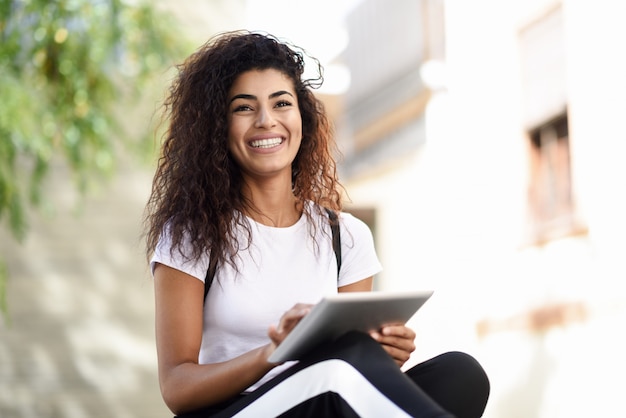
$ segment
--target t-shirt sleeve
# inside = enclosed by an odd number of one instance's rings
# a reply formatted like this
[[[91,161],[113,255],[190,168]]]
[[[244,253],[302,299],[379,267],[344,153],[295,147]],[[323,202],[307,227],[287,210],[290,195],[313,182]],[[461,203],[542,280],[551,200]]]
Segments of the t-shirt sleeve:
[[[338,286],[345,286],[359,281],[374,275],[382,271],[382,266],[379,260],[376,252],[372,233],[368,226],[361,220],[348,213],[341,213],[340,232],[341,236],[342,262],[339,274]]]
[[[190,275],[204,282],[208,265],[208,257],[204,257],[198,261],[186,259],[182,254],[190,253],[190,247],[187,241],[184,241],[180,252],[177,248],[171,251],[172,244],[170,236],[166,231],[161,235],[150,262],[150,267],[153,275],[157,263],[159,263],[178,270]]]

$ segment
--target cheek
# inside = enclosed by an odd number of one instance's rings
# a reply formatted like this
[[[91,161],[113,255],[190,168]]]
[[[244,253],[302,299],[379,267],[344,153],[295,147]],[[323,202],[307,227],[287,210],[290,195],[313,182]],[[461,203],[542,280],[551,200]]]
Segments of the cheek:
[[[237,165],[241,165],[242,157],[241,159],[242,153],[242,152],[237,141],[229,136],[228,142],[227,146],[228,152],[232,159]]]
[[[235,149],[241,140],[243,133],[241,127],[235,123],[229,122],[228,127],[227,135],[228,143],[228,147],[231,152]]]
[[[303,132],[303,122],[300,116],[293,121],[292,126],[294,126],[294,130],[297,132],[297,136],[300,138],[302,138]]]

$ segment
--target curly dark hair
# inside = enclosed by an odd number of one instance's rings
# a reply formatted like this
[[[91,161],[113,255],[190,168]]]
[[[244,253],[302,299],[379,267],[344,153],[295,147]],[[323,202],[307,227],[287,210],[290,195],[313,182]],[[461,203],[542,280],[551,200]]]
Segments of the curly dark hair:
[[[151,256],[165,227],[172,240],[172,251],[178,250],[183,257],[195,261],[210,252],[219,264],[226,262],[233,264],[238,250],[243,247],[237,240],[235,232],[236,225],[242,225],[250,238],[250,226],[242,214],[246,203],[241,191],[243,182],[240,169],[228,151],[227,95],[236,78],[242,73],[252,70],[275,69],[285,74],[293,81],[301,114],[303,141],[292,165],[292,186],[297,202],[313,201],[315,208],[324,207],[341,211],[342,187],[338,180],[335,158],[338,153],[331,126],[322,103],[311,91],[323,83],[322,68],[317,59],[311,58],[317,67],[317,79],[303,79],[305,51],[268,34],[243,31],[223,33],[211,39],[178,66],[178,75],[172,84],[163,106],[163,120],[168,122],[145,216],[146,255]],[[182,242],[191,242],[192,254],[182,252]],[[301,205],[307,218],[312,219],[308,205]]]

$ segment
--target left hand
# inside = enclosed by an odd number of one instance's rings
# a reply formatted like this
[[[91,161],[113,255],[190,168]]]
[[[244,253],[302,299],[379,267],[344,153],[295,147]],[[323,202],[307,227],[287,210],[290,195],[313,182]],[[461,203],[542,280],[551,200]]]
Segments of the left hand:
[[[414,342],[416,335],[414,331],[406,326],[401,324],[384,325],[380,330],[370,332],[370,336],[375,340],[380,343],[387,353],[392,357],[399,367],[403,366],[405,362],[409,359],[411,354],[416,349]]]

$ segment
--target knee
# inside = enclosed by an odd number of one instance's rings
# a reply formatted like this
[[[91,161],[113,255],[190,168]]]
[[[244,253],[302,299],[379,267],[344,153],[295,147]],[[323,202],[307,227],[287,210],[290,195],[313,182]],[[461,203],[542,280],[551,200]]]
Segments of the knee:
[[[440,354],[440,359],[447,369],[456,375],[459,382],[464,382],[466,387],[471,387],[475,395],[486,399],[489,395],[490,389],[490,384],[488,376],[480,363],[472,356],[467,353],[456,351]]]

